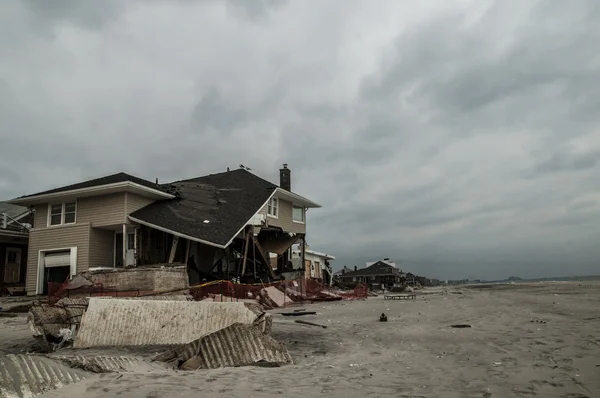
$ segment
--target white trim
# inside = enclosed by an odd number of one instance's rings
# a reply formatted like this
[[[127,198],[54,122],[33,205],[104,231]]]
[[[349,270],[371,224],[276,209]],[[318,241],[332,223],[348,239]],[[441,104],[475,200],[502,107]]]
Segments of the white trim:
[[[7,203],[19,205],[20,204],[33,204],[48,201],[52,201],[53,198],[59,198],[68,195],[77,195],[95,193],[101,193],[101,191],[112,189],[127,188],[134,188],[164,198],[172,199],[176,196],[151,188],[130,181],[118,182],[120,183],[107,184],[91,187],[69,190],[46,194],[37,195],[14,199],[7,201]]]
[[[289,191],[283,189],[278,186],[275,191],[279,196],[285,198],[283,199],[287,201],[286,196],[292,203],[296,203],[306,208],[321,208],[322,206],[299,195]]]
[[[77,220],[77,199],[70,201],[65,201],[61,203],[56,202],[52,202],[48,203],[47,218],[47,228],[51,228],[63,226],[75,225]],[[75,219],[73,222],[65,223],[66,207],[66,203],[75,203]],[[51,224],[52,212],[52,206],[61,204],[61,222],[58,224]]]
[[[40,274],[44,266],[45,254],[48,252],[63,251],[70,250],[70,278],[76,275],[77,269],[77,246],[69,247],[57,248],[38,250],[38,263],[36,279],[36,295],[42,294],[43,290],[43,272],[41,276]]]
[[[176,236],[208,245],[223,249],[225,249],[229,243],[225,246],[197,238],[184,234],[173,231],[166,228],[162,227],[140,220],[129,215],[128,218],[132,221],[164,232],[169,233]],[[236,234],[234,237],[238,235]]]
[[[276,219],[278,219],[280,204],[282,203],[280,202],[278,197],[271,196],[271,197],[267,203],[267,216]],[[270,214],[269,211],[269,207],[276,209],[275,214]],[[275,200],[277,204],[274,207],[270,202],[274,200]]]

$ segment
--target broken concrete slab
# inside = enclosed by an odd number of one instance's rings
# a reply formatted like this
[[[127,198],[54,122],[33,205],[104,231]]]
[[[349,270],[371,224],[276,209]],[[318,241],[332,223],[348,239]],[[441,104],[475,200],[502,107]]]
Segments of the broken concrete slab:
[[[237,323],[202,337],[192,342],[159,355],[153,360],[165,362],[178,369],[186,370],[209,369],[224,367],[254,366],[281,366],[287,364],[292,364],[292,359],[284,344],[272,338],[253,325]]]
[[[186,301],[105,299],[91,298],[87,310],[83,316],[74,344],[75,348],[103,347],[110,346],[168,345],[185,344],[236,323],[252,324],[259,320],[259,328],[264,332],[270,332],[272,321],[271,315],[265,313],[256,305],[239,302],[226,303]]]
[[[289,304],[293,301],[284,293],[275,287],[273,286],[261,289],[261,296],[275,308],[280,308],[285,307],[286,303]]]

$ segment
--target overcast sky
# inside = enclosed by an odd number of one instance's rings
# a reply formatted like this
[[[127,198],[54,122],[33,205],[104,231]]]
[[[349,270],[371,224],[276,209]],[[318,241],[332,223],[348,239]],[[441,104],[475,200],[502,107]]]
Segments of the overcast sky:
[[[0,192],[5,199],[120,171],[161,182],[223,171],[242,162],[259,175],[278,184],[278,169],[285,161],[292,170],[292,189],[324,206],[309,212],[308,241],[312,249],[336,255],[335,269],[391,256],[404,270],[439,278],[492,278],[600,274],[600,1],[515,1],[288,0],[125,0],[3,0],[0,6]]]

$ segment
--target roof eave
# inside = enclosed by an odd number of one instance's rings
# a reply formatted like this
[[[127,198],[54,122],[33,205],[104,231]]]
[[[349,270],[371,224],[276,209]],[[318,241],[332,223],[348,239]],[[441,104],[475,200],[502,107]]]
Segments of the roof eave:
[[[294,203],[302,206],[308,208],[321,208],[322,206],[302,196],[286,190],[282,188],[277,187],[275,191],[279,197],[283,197],[289,200]]]
[[[88,196],[93,196],[94,194],[113,193],[110,191],[118,192],[122,190],[126,191],[131,190],[139,193],[143,195],[149,196],[157,200],[162,199],[173,199],[175,196],[159,190],[151,188],[129,181],[125,181],[111,184],[105,184],[96,186],[63,191],[45,194],[17,198],[7,201],[7,203],[24,206],[26,206],[48,202],[66,196],[79,196],[83,195]]]
[[[224,249],[229,245],[222,245],[194,237],[185,234],[166,228],[151,223],[131,216],[129,214],[128,219],[139,224],[171,234],[179,237],[211,246]]]

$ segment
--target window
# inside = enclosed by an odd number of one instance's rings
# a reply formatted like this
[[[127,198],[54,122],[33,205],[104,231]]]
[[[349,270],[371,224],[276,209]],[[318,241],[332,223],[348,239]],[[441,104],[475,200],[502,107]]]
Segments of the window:
[[[276,198],[271,198],[269,202],[267,207],[267,211],[268,215],[274,217],[278,217],[278,199]]]
[[[304,209],[303,207],[293,206],[293,221],[300,222],[304,222],[304,213],[305,215]]]
[[[50,221],[50,225],[60,225],[62,222],[62,204],[57,204],[59,205],[51,205]]]
[[[76,219],[76,202],[65,202],[67,203],[55,204],[50,205],[49,214],[49,225],[53,226],[57,225],[70,224],[75,223]]]

